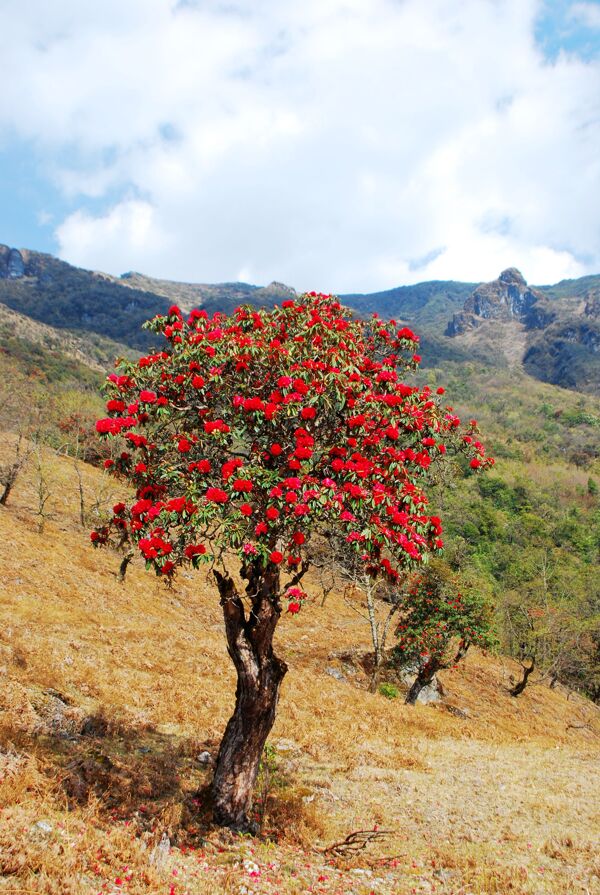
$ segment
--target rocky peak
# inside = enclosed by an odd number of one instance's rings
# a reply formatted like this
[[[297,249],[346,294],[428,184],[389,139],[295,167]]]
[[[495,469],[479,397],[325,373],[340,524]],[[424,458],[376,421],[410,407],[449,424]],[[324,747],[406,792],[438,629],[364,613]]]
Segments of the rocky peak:
[[[508,285],[514,285],[520,287],[527,287],[527,283],[520,271],[516,268],[508,268],[501,273],[498,279],[499,282]]]
[[[528,286],[526,280],[517,268],[508,268],[502,272],[496,280],[479,285],[471,294],[465,303],[463,310],[455,315],[447,328],[447,335],[454,336],[479,326],[486,320],[516,320],[524,324],[529,328],[539,328],[547,325],[553,317],[553,312],[549,310],[545,298],[541,292]]]

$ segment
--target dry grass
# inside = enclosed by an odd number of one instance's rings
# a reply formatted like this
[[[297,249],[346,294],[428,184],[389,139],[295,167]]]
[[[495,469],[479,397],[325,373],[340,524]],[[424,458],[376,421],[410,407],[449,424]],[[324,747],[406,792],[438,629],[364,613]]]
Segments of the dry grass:
[[[447,705],[411,708],[369,693],[359,665],[340,682],[324,672],[343,663],[330,654],[346,647],[368,648],[368,631],[335,592],[321,609],[318,599],[297,617],[283,618],[276,647],[290,665],[272,738],[279,768],[265,795],[267,831],[279,830],[279,841],[233,839],[212,828],[206,788],[211,772],[196,759],[204,749],[214,754],[233,703],[234,677],[225,649],[217,596],[201,575],[183,574],[171,591],[134,564],[123,586],[116,581],[117,556],[93,551],[78,519],[77,477],[69,460],[46,457],[53,516],[39,535],[35,518],[35,472],[28,473],[17,484],[8,507],[0,510],[0,734],[0,893],[149,893],[159,895],[301,893],[521,893],[531,895],[600,892],[597,833],[600,798],[597,770],[600,723],[597,710],[582,698],[538,685],[516,700],[507,695],[508,678],[517,671],[511,661],[477,654],[443,678]],[[351,860],[326,861],[321,849],[352,831],[376,825],[392,834]],[[97,470],[82,469],[88,506],[98,494],[110,501]],[[174,846],[163,861],[155,849],[164,832]]]

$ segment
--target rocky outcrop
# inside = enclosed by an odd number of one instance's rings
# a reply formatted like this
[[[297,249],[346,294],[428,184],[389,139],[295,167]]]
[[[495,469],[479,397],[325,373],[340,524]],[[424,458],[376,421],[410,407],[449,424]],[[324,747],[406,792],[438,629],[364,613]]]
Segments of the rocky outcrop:
[[[22,278],[25,274],[25,263],[20,251],[16,249],[4,245],[0,245],[0,278],[7,279],[17,279]]]
[[[456,336],[476,327],[487,320],[516,320],[523,323],[530,329],[544,328],[552,321],[554,314],[545,297],[540,291],[530,287],[520,272],[515,268],[509,268],[501,273],[497,280],[480,285],[474,290],[465,303],[463,310],[455,315],[448,325],[446,335]]]

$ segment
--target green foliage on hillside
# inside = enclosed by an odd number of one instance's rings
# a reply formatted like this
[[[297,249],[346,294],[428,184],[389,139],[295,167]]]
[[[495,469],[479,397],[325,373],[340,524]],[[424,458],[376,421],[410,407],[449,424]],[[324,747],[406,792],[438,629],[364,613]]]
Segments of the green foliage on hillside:
[[[539,672],[550,680],[557,679],[581,689],[597,700],[600,696],[600,581],[597,571],[600,558],[600,402],[505,371],[493,371],[472,366],[452,368],[447,392],[458,397],[458,410],[469,417],[477,407],[482,430],[490,434],[490,449],[497,459],[494,473],[478,478],[466,471],[466,477],[447,490],[439,508],[446,522],[446,537],[450,562],[474,575],[482,591],[491,591],[496,605],[496,619],[503,650],[521,659],[535,655]]]
[[[428,324],[437,332],[441,334],[453,313],[461,308],[477,284],[452,281],[431,281],[368,294],[351,294],[340,296],[341,302],[363,314],[377,312],[382,316],[407,320],[416,326]]]
[[[76,268],[48,256],[36,256],[35,275],[29,275],[21,279],[0,279],[0,302],[13,309],[32,318],[57,328],[96,333],[119,342],[125,340],[129,345],[141,349],[150,348],[155,340],[153,335],[142,328],[142,324],[157,313],[165,313],[170,303],[166,298],[124,286],[109,278]]]
[[[47,383],[60,384],[69,383],[85,390],[97,389],[101,380],[99,372],[59,351],[48,349],[36,342],[10,335],[0,327],[0,353],[5,354],[13,360],[16,368],[25,376]]]

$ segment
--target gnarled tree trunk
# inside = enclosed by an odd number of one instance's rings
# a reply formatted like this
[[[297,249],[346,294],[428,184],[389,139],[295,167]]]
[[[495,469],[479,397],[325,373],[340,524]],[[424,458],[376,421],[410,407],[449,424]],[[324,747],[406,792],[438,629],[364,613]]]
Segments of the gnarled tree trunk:
[[[228,650],[237,671],[237,684],[235,710],[227,725],[218,755],[213,783],[213,811],[215,823],[243,832],[255,832],[256,828],[250,817],[254,787],[265,742],[273,726],[281,683],[287,670],[287,665],[274,654],[272,644],[274,631],[281,612],[279,597],[279,573],[276,567],[269,565],[266,570],[255,566],[243,567],[242,574],[249,584],[245,588],[252,604],[247,618],[243,603],[232,579],[215,571],[224,616]]]
[[[535,657],[531,657],[530,664],[526,665],[522,662],[523,675],[520,681],[519,681],[509,690],[511,697],[517,697],[522,694],[526,687],[530,676],[533,672],[535,668]]]

